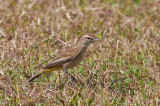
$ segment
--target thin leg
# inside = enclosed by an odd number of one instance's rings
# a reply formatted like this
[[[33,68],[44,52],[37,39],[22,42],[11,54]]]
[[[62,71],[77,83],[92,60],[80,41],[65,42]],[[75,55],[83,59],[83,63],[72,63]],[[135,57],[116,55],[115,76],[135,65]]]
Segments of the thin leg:
[[[65,70],[64,72],[71,76],[73,79],[76,79],[74,76],[67,71]]]
[[[65,77],[66,77],[65,73],[63,73],[62,80],[62,85],[66,84],[65,83]]]
[[[47,72],[47,77],[48,83],[48,87],[50,87],[49,75]]]
[[[64,72],[61,78],[63,79],[60,80],[61,82],[60,86],[59,84],[57,90],[59,89],[63,89],[65,84],[65,74]],[[59,77],[60,79],[60,74]]]
[[[82,84],[81,83],[76,77],[71,74],[66,70],[64,70],[64,72],[71,76],[72,80],[74,81],[75,79],[78,83]],[[72,85],[72,82],[71,83]]]

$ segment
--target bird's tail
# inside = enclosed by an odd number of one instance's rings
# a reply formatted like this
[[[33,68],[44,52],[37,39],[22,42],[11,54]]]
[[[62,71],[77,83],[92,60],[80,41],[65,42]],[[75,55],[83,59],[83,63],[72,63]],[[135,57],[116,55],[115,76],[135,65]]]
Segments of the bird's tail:
[[[40,72],[32,77],[28,80],[28,83],[32,82],[35,78],[38,78],[41,74],[50,72],[60,69],[56,67],[53,68],[49,69],[45,69]]]
[[[28,80],[28,83],[32,82],[35,78],[38,78],[42,73],[41,72],[37,74],[32,77]]]

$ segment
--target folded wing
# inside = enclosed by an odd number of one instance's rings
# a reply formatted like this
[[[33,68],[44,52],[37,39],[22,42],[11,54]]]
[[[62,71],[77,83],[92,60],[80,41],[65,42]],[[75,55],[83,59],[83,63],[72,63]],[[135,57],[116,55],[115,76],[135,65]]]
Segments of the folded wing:
[[[61,58],[56,60],[44,67],[44,69],[48,69],[56,67],[63,64],[72,60],[72,57],[64,57],[66,58]]]

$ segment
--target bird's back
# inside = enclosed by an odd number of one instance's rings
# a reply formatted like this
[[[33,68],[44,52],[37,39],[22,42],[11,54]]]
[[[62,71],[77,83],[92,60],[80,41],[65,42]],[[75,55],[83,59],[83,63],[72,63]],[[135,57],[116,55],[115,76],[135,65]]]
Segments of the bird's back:
[[[81,62],[83,58],[83,54],[85,54],[82,52],[85,52],[87,48],[83,47],[84,46],[79,43],[77,43],[71,47],[68,48],[62,51],[61,50],[61,54],[60,52],[59,54],[51,63],[44,67],[44,69],[49,69],[55,67],[63,67],[60,65],[62,65],[68,62],[69,63],[75,62],[75,65],[73,64],[74,67],[76,64],[77,63],[78,65],[80,61]]]

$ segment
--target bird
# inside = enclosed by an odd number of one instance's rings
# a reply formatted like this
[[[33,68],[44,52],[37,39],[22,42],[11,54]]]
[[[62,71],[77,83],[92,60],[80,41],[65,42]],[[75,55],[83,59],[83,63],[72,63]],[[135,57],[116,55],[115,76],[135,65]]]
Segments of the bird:
[[[68,73],[67,70],[77,66],[81,63],[83,59],[90,44],[96,41],[101,40],[99,39],[93,34],[85,34],[85,35],[81,37],[79,41],[78,41],[73,45],[68,48],[62,52],[61,53],[60,52],[58,56],[54,58],[52,62],[44,67],[42,71],[41,71],[37,74],[36,74],[28,80],[28,82],[32,82],[33,80],[37,78],[41,75],[45,73],[49,73],[53,71],[59,70],[63,70],[64,72]]]

